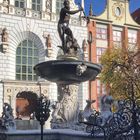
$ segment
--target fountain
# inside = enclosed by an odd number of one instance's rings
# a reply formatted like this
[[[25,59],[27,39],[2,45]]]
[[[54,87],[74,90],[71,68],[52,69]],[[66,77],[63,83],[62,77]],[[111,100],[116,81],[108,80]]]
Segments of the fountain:
[[[60,36],[60,38],[62,42],[62,46],[58,46],[63,52],[57,58],[57,60],[48,61],[37,64],[34,68],[35,71],[37,75],[49,81],[54,82],[58,85],[59,93],[61,97],[56,104],[54,108],[54,112],[52,114],[53,119],[52,119],[51,123],[51,127],[54,128],[73,128],[74,126],[77,122],[78,121],[79,107],[77,100],[78,96],[78,87],[81,82],[84,82],[90,80],[95,80],[96,76],[100,73],[101,69],[101,66],[97,64],[93,64],[93,63],[81,60],[81,59],[80,55],[81,51],[76,39],[73,36],[73,34],[71,30],[68,25],[69,25],[70,14],[74,14],[80,11],[83,11],[83,8],[74,11],[70,11],[69,1],[65,0],[64,3],[64,8],[61,9],[60,15],[60,19],[58,23],[58,32]]]

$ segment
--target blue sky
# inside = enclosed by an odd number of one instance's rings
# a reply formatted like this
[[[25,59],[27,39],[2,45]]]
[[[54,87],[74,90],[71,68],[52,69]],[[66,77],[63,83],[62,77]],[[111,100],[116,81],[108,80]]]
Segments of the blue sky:
[[[92,3],[93,7],[93,12],[96,16],[97,15],[101,14],[104,10],[106,4],[106,0],[85,0],[85,9],[84,9],[86,14],[90,13],[89,12],[90,3]],[[138,8],[140,8],[140,0],[130,0],[130,5],[129,9],[130,7],[130,12],[132,12],[136,10]],[[81,2],[81,0],[75,0],[76,3]]]

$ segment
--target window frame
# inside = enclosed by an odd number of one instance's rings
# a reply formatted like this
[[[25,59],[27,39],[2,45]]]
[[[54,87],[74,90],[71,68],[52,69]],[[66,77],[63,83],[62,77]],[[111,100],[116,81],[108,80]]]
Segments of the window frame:
[[[20,8],[25,8],[26,2],[25,0],[15,0],[15,7]],[[21,7],[21,3],[23,3],[23,7]],[[18,5],[17,7],[16,5],[16,1]]]
[[[113,36],[113,42],[122,42],[122,31],[115,30],[114,29],[112,34]],[[120,36],[117,34],[120,33]],[[114,33],[115,33],[115,34],[114,35]],[[115,40],[115,38],[116,38],[116,39]]]
[[[37,81],[37,76],[33,70],[34,65],[36,65],[39,61],[39,51],[37,47],[34,43],[34,42],[29,39],[26,39],[22,41],[18,46],[16,50],[16,72],[15,70],[16,74],[16,80],[27,81]],[[29,50],[33,51],[32,52],[32,54],[29,54]],[[37,55],[36,53],[37,51]]]
[[[63,0],[56,0],[56,14],[60,13],[60,11],[63,6]]]
[[[131,44],[136,44],[137,42],[137,33],[133,33],[129,32],[128,35],[128,43]],[[134,36],[135,34],[135,38]]]
[[[32,0],[32,10],[34,11],[38,11],[38,12],[42,11],[42,0]],[[35,7],[33,9],[33,4]],[[39,3],[37,2],[40,1]],[[39,9],[37,8],[40,7]]]
[[[107,47],[96,47],[96,62],[99,63],[99,60],[102,54],[106,51]],[[100,51],[97,50],[100,49]],[[99,51],[100,53],[101,54],[98,53]]]
[[[96,30],[96,39],[105,40],[109,39],[107,37],[107,29],[102,27],[97,27]]]

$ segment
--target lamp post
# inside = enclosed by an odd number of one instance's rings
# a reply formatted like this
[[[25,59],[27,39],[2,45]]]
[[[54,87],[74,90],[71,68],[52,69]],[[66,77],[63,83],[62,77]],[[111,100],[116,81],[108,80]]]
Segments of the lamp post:
[[[39,93],[41,97],[41,91],[42,93],[41,88],[41,84],[39,80],[37,83],[37,84],[39,87]]]
[[[50,100],[47,99],[42,93],[41,88],[41,84],[39,80],[37,83],[37,84],[39,87],[39,97],[37,98],[35,114],[36,119],[40,122],[41,130],[41,140],[43,140],[43,127],[45,123],[45,121],[47,121],[50,115],[50,109],[49,108],[50,104]]]
[[[38,96],[37,103],[35,113],[35,115],[36,119],[40,122],[41,130],[41,140],[43,140],[43,126],[45,123],[45,121],[47,121],[50,115],[50,109],[49,108],[50,104],[50,100],[48,100],[42,93],[39,98]]]
[[[91,62],[92,61],[91,56],[91,50],[92,52],[91,48],[93,40],[92,33],[93,32],[89,32],[88,35],[88,39],[89,49],[88,53],[89,51],[89,61]],[[91,100],[91,81],[89,81],[89,100]]]

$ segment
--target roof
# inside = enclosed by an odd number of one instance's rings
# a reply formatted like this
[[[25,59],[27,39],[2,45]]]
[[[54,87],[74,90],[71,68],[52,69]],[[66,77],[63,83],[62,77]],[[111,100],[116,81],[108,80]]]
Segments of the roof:
[[[134,20],[139,24],[140,24],[140,8],[139,8],[136,10],[131,14]]]

